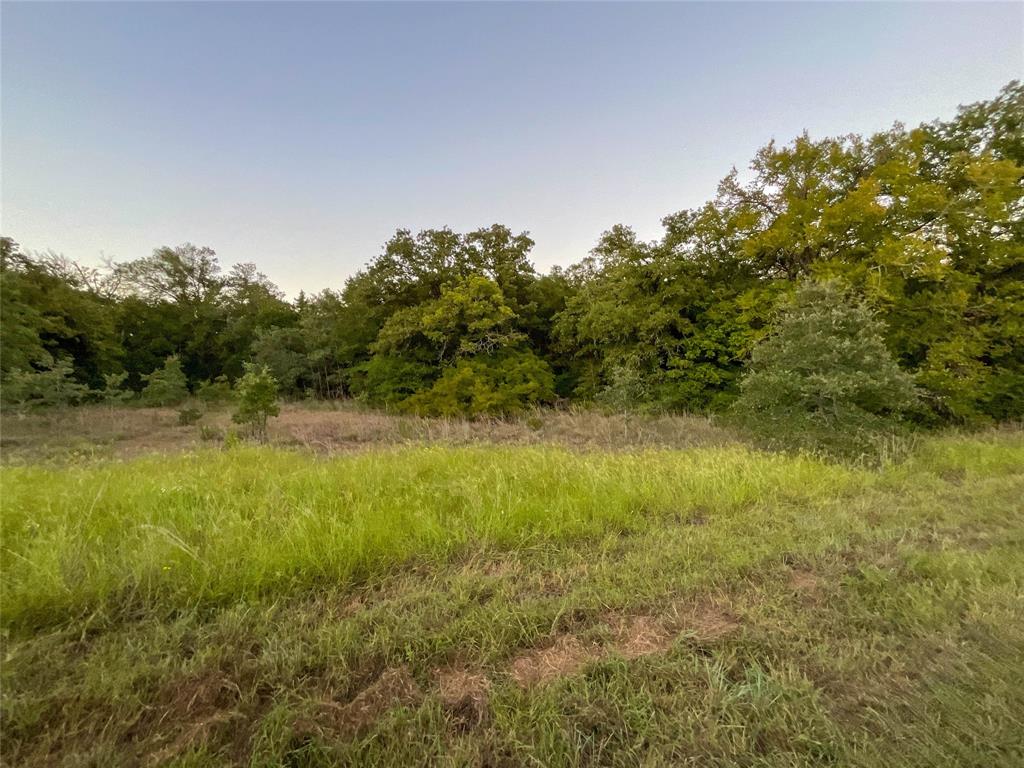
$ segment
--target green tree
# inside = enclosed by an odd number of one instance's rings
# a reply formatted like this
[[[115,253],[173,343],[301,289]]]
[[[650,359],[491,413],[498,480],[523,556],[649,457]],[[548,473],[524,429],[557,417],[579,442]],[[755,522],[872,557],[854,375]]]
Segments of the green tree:
[[[77,404],[84,400],[89,394],[88,387],[75,380],[73,366],[66,357],[47,362],[37,369],[11,371],[3,387],[4,403],[19,410],[31,408],[65,407]]]
[[[429,389],[411,396],[405,403],[405,407],[415,412],[434,416],[502,416],[514,414],[532,406],[550,404],[554,399],[554,378],[548,365],[529,350],[461,359],[446,368]]]
[[[0,241],[0,351],[0,373],[6,375],[15,370],[24,371],[36,364],[45,362],[49,358],[39,334],[44,324],[38,307],[31,303],[27,295],[29,286],[25,285],[28,279],[23,272],[24,260],[17,243],[10,238],[2,237]]]
[[[733,409],[743,425],[760,438],[774,446],[818,451],[837,456],[873,455],[878,451],[880,439],[900,431],[903,418],[918,400],[912,376],[901,370],[884,343],[884,326],[862,302],[854,301],[837,281],[819,282],[803,282],[781,315],[775,329],[754,349],[750,369],[741,384],[741,394]]]
[[[244,374],[236,384],[237,408],[231,419],[237,423],[247,425],[255,438],[265,441],[268,418],[279,414],[277,383],[266,366],[259,366],[246,362]]]
[[[122,351],[115,327],[117,307],[109,281],[96,270],[85,268],[54,253],[28,255],[22,252],[11,238],[0,238],[0,341],[3,345],[0,368],[4,372],[18,368],[25,370],[30,366],[45,367],[50,358],[66,358],[72,365],[75,377],[80,383],[98,385],[102,380],[102,374],[116,367]]]
[[[176,405],[184,401],[189,395],[187,381],[178,356],[172,355],[166,358],[162,367],[143,377],[145,384],[142,394],[142,401],[148,405],[161,406]]]
[[[236,264],[224,280],[224,289],[219,301],[224,313],[224,329],[220,338],[222,351],[221,371],[232,379],[242,375],[245,360],[250,358],[261,336],[271,333],[281,336],[282,341],[287,340],[289,348],[294,348],[298,343],[295,337],[286,333],[298,322],[298,314],[295,308],[286,301],[281,290],[252,264]],[[287,385],[284,378],[278,378],[288,390],[292,390],[298,377],[297,373]]]
[[[115,405],[126,402],[134,397],[135,393],[131,390],[124,387],[127,379],[128,374],[124,372],[116,373],[104,374],[104,387],[96,393],[101,401],[112,407]]]
[[[126,344],[125,368],[137,377],[154,368],[164,356],[172,353],[177,356],[188,381],[195,383],[224,373],[225,362],[230,356],[230,337],[225,333],[228,323],[224,279],[215,253],[212,249],[187,243],[175,248],[165,247],[156,249],[151,256],[116,265],[115,275],[120,291],[130,297],[121,324],[121,332]],[[249,340],[244,339],[246,354]]]
[[[439,297],[394,313],[383,326],[372,348],[375,356],[363,366],[365,391],[373,401],[402,402],[411,410],[434,415],[504,415],[532,405],[554,400],[553,377],[549,365],[528,348],[529,335],[519,330],[519,316],[509,304],[497,280],[482,274],[471,274],[441,287]]]
[[[202,381],[196,391],[196,395],[199,400],[208,405],[217,405],[227,403],[233,400],[235,395],[230,382],[226,376],[222,375],[211,381]]]
[[[282,393],[288,396],[299,395],[311,381],[311,367],[310,356],[306,346],[306,340],[300,328],[289,327],[285,328],[271,327],[259,330],[251,345],[252,361],[258,365],[265,365],[277,381]]]

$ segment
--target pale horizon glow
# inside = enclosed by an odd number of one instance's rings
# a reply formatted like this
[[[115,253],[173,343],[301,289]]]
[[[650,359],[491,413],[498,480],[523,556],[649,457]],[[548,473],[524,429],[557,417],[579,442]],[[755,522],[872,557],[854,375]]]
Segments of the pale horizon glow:
[[[744,169],[758,147],[773,139],[786,143],[806,129],[814,137],[884,130],[897,121],[910,125],[954,115],[958,105],[992,97],[1009,81],[1024,75],[1024,3],[884,4],[344,3],[2,3],[1,111],[2,115],[1,231],[30,251],[53,250],[87,264],[144,257],[157,247],[190,242],[215,248],[223,266],[252,261],[289,295],[341,287],[397,230],[448,226],[459,232],[500,223],[534,237],[533,261],[540,270],[581,260],[610,226],[627,223],[644,239],[657,238],[664,215],[704,203],[733,166]]]

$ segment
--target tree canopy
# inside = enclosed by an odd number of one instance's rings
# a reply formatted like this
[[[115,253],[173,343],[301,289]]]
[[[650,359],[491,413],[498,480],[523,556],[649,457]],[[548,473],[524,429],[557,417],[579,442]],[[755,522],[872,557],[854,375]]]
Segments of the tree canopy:
[[[125,374],[125,385],[139,391],[172,355],[191,390],[241,378],[248,362],[267,367],[285,396],[361,397],[370,402],[433,413],[501,414],[558,400],[595,401],[617,407],[698,411],[725,410],[736,398],[753,353],[803,280],[839,280],[878,320],[887,354],[917,382],[923,403],[916,417],[925,422],[972,422],[1024,416],[1024,156],[1024,86],[1013,81],[991,100],[962,107],[954,118],[909,128],[899,125],[874,135],[816,139],[804,134],[784,146],[771,141],[756,153],[748,169],[728,173],[706,205],[666,215],[662,237],[645,243],[626,225],[612,226],[579,264],[541,275],[530,262],[533,239],[499,224],[462,234],[448,229],[398,230],[377,256],[339,288],[290,300],[250,263],[223,270],[213,249],[188,244],[157,248],[151,255],[96,271],[51,254],[26,254],[9,237],[2,240],[0,275],[4,381],[60,368],[80,384],[101,390],[110,375]]]

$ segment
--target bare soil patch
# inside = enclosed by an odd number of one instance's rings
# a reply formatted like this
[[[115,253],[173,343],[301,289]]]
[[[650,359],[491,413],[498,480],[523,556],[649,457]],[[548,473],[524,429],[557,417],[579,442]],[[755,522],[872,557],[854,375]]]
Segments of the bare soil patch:
[[[726,607],[712,601],[703,603],[686,605],[677,607],[672,618],[672,626],[677,628],[678,633],[688,635],[701,642],[708,642],[720,639],[739,630],[742,626],[738,617]]]
[[[587,664],[598,659],[603,655],[600,646],[587,645],[573,635],[559,635],[551,644],[544,647],[530,650],[518,656],[512,663],[510,672],[514,680],[522,687],[531,687],[549,682],[557,678],[571,675],[577,672]]]
[[[671,631],[661,620],[651,616],[642,615],[628,617],[618,620],[614,626],[615,634],[614,647],[617,652],[627,659],[632,659],[668,651],[678,633]]]
[[[812,571],[805,569],[794,569],[790,573],[787,579],[787,584],[790,589],[796,593],[805,595],[812,596],[819,592],[822,586],[822,581],[820,577]]]

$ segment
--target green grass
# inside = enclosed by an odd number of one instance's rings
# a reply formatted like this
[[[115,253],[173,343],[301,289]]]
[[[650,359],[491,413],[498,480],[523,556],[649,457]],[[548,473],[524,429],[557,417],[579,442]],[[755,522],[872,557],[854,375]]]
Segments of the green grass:
[[[731,447],[630,453],[574,452],[548,447],[405,448],[324,459],[277,448],[213,451],[66,467],[2,468],[3,755],[11,765],[763,765],[1019,765],[1024,758],[1024,440],[1016,430],[928,440],[906,461],[877,472]],[[567,640],[587,653],[538,684],[521,686],[516,664]],[[465,671],[488,683],[481,691],[454,701],[439,681],[448,670]],[[648,623],[663,632],[651,653],[633,653],[622,628]]]

